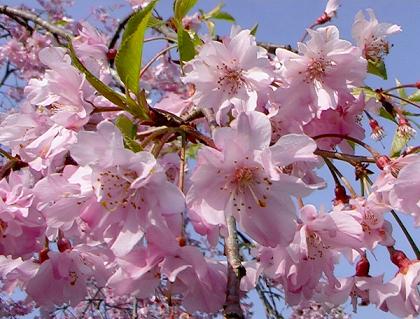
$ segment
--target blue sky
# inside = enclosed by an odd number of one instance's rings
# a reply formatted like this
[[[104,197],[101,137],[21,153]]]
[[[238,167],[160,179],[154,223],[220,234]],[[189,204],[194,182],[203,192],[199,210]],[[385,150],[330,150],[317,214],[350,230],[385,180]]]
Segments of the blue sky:
[[[386,82],[372,76],[367,80],[368,84],[376,88],[381,87],[385,88],[394,86],[396,77],[403,83],[412,83],[420,80],[420,46],[418,40],[420,28],[420,1],[416,0],[397,1],[393,0],[343,0],[337,18],[331,22],[339,27],[342,38],[351,40],[351,28],[354,17],[358,10],[366,8],[374,9],[379,21],[396,23],[402,26],[403,32],[390,38],[390,42],[395,44],[386,60],[387,69],[389,78]],[[251,28],[255,23],[259,24],[257,35],[257,40],[295,46],[297,41],[301,38],[306,26],[308,26],[322,13],[326,3],[326,0],[226,0],[225,10],[232,14],[236,19],[238,24],[244,28]],[[121,3],[125,0],[75,0],[75,5],[68,11],[77,19],[86,18],[95,6],[108,6],[117,3]],[[383,249],[378,249],[376,255],[378,262],[372,261],[372,274],[376,275],[385,272],[388,279],[395,273],[396,268],[382,261],[388,258],[387,252]],[[359,307],[359,312],[352,318],[396,318],[389,314],[377,311],[372,307]],[[402,249],[413,259],[413,254],[397,225],[393,223],[398,248]],[[310,198],[311,202],[318,205],[322,203],[329,208],[332,191],[328,189]],[[160,14],[167,18],[171,13],[172,5],[170,0],[161,0],[157,8]],[[217,5],[219,1],[209,0],[201,0],[197,7],[208,10]],[[384,144],[389,146],[395,128],[382,121],[388,134]],[[35,1],[2,0],[3,4],[16,5],[23,3],[29,6],[34,6]],[[222,34],[229,34],[230,24],[222,23],[217,26],[217,33]],[[337,271],[341,275],[352,275],[352,267],[340,266]],[[416,242],[420,242],[419,230],[408,227]],[[412,223],[412,219],[402,214],[402,218],[409,227]],[[127,8],[115,12],[118,16],[122,17],[128,12]],[[352,170],[344,167],[343,171],[351,179],[353,175]],[[146,49],[145,54],[146,58],[154,55],[152,51]],[[323,175],[327,181],[332,182],[325,170]],[[380,144],[375,143],[376,148],[385,152]],[[411,144],[419,144],[418,136]],[[258,309],[258,314],[263,310]]]

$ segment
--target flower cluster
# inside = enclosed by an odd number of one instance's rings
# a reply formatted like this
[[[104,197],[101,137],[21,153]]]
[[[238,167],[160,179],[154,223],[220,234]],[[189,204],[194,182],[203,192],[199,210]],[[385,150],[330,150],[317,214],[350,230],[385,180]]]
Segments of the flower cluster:
[[[408,94],[400,106],[386,90],[365,88],[370,64],[382,62],[390,47],[385,37],[400,31],[400,26],[379,23],[371,9],[368,22],[360,11],[353,25],[354,44],[341,38],[337,26],[321,26],[335,17],[339,1],[329,1],[325,11],[308,30],[296,48],[262,48],[251,31],[234,26],[229,36],[216,38],[198,33],[201,22],[211,26],[213,17],[224,15],[219,6],[211,12],[160,21],[160,15],[152,16],[155,30],[146,42],[165,39],[172,46],[176,31],[180,56],[171,55],[169,45],[139,71],[140,91],[134,92],[129,77],[121,77],[121,60],[131,38],[139,37],[131,23],[154,5],[155,1],[128,1],[137,10],[127,27],[123,37],[116,57],[108,38],[87,24],[80,24],[71,42],[70,50],[54,43],[49,35],[16,27],[9,41],[0,46],[0,62],[15,66],[26,82],[20,107],[2,117],[0,124],[0,152],[5,158],[0,169],[0,278],[3,292],[11,295],[17,286],[23,288],[26,300],[19,303],[0,303],[8,314],[28,313],[38,306],[42,315],[75,310],[81,317],[112,309],[114,317],[207,318],[222,311],[239,318],[253,313],[242,297],[254,288],[271,311],[276,307],[271,288],[280,291],[286,303],[294,307],[293,318],[349,318],[340,308],[349,298],[353,306],[372,304],[403,318],[420,314],[420,255],[410,259],[397,245],[389,215],[409,214],[420,227],[420,155],[417,148],[403,147],[411,136],[401,134],[403,124],[411,129]],[[399,124],[390,157],[380,154],[364,141],[367,120],[377,140],[380,136],[378,118],[384,114]],[[390,253],[385,262],[399,271],[390,279],[371,275],[369,259],[381,245]],[[332,206],[318,209],[308,196],[327,186],[327,180],[317,176],[327,167],[334,178]],[[363,188],[359,193],[341,173],[334,160],[342,160],[353,166]],[[42,2],[53,22],[66,17],[56,9],[63,4]],[[355,270],[346,277],[339,277],[335,269],[343,256]],[[379,170],[371,182],[368,164],[375,162]],[[184,41],[194,46],[184,61]],[[361,144],[370,154],[356,155]],[[261,289],[261,279],[269,289]],[[419,84],[405,86],[420,89]],[[416,243],[407,235],[416,251]]]

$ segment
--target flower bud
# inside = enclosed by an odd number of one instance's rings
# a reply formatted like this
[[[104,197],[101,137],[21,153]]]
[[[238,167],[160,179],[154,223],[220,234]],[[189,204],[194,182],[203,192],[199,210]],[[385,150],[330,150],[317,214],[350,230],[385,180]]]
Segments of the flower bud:
[[[389,165],[391,161],[389,157],[385,155],[381,155],[381,156],[375,158],[377,167],[382,170],[386,167],[385,166]]]
[[[63,252],[72,248],[71,244],[69,240],[65,238],[59,238],[57,242],[58,250],[61,252]]]
[[[361,277],[369,277],[370,264],[368,260],[364,254],[356,265],[356,274],[354,275]]]

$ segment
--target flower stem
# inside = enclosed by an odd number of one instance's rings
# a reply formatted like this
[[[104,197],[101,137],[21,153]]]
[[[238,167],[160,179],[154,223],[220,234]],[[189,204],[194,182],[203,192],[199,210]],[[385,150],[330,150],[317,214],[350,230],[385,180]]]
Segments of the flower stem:
[[[414,241],[412,237],[403,223],[397,214],[394,210],[391,210],[391,213],[394,218],[395,219],[402,230],[408,241],[415,254],[417,259],[420,260],[420,253],[419,249]]]

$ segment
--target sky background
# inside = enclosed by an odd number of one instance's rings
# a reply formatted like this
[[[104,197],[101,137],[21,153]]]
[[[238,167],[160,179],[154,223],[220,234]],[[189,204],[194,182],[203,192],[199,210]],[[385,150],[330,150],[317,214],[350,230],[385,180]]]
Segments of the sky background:
[[[375,88],[387,88],[395,85],[396,77],[403,83],[412,83],[420,80],[420,45],[418,40],[420,32],[420,0],[343,0],[337,16],[330,24],[336,25],[340,31],[340,37],[351,41],[351,27],[356,13],[362,9],[373,8],[379,21],[398,24],[402,26],[403,32],[389,38],[394,46],[385,60],[389,79],[385,81],[370,75],[366,83]],[[306,27],[313,23],[316,18],[322,14],[326,4],[326,0],[226,0],[224,9],[235,17],[238,25],[244,28],[250,28],[258,22],[257,40],[283,44],[289,44],[295,47],[297,42],[302,36]],[[89,18],[93,9],[100,6],[105,7],[123,3],[125,0],[75,0],[74,6],[68,11],[76,20]],[[374,252],[378,262],[370,254],[371,268],[371,275],[378,275],[385,272],[385,279],[391,278],[397,270],[388,260],[388,253],[381,247]],[[359,307],[357,314],[352,314],[352,318],[396,318],[392,315],[376,310],[373,306]],[[328,209],[331,205],[332,189],[329,188],[305,199],[305,203],[313,203],[318,206],[323,205]],[[404,236],[392,218],[387,218],[394,224],[394,235],[397,241],[396,247],[405,251],[410,258],[415,258]],[[157,7],[158,12],[165,18],[171,16],[172,0],[161,0]],[[420,232],[412,227],[412,218],[399,214],[408,227],[416,242],[420,242]],[[384,141],[384,145],[390,145],[395,127],[381,119],[380,123],[384,126],[387,132],[387,137]],[[337,268],[337,275],[350,276],[354,274],[354,267],[347,265],[344,260],[342,265]],[[208,0],[201,0],[196,7],[207,11],[215,7],[220,1]],[[15,6],[22,3],[30,7],[37,6],[35,1],[1,0],[1,3]],[[222,22],[216,26],[217,34],[224,35],[229,34],[230,24]],[[126,6],[114,11],[116,17],[124,17],[129,11],[130,7]],[[154,55],[153,47],[146,47],[143,58],[148,59]],[[349,180],[353,178],[353,171],[346,166],[340,165]],[[380,143],[370,142],[373,146],[382,152],[387,153],[389,149],[384,150]],[[323,169],[321,173],[328,183],[332,182],[327,171]],[[263,317],[263,311],[261,307],[257,307],[255,318]],[[418,137],[409,143],[414,146],[419,144]],[[345,310],[352,311],[348,305]],[[358,155],[363,151],[357,150]],[[257,305],[259,300],[255,299]]]

